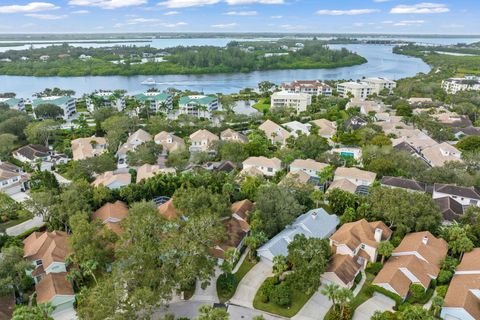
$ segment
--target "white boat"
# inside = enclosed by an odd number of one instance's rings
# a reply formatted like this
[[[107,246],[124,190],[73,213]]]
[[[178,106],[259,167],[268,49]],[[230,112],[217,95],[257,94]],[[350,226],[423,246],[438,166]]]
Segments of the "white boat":
[[[149,78],[141,82],[141,84],[146,85],[155,85],[156,83],[154,79],[153,78]]]

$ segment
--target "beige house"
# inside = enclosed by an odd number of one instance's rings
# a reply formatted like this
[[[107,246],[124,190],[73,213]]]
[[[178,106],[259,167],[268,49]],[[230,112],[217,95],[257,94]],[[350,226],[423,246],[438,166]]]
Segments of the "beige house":
[[[318,173],[320,172],[328,166],[327,164],[318,162],[314,160],[310,159],[296,159],[289,165],[290,172],[294,172],[301,171],[307,174],[312,177],[318,177]]]
[[[274,122],[270,120],[266,120],[264,123],[259,126],[259,130],[263,131],[268,139],[274,144],[280,144],[282,147],[286,145],[287,141],[287,140],[291,135],[288,131],[279,125]]]
[[[385,112],[386,109],[383,103],[375,101],[359,99],[357,98],[353,98],[346,106],[347,109],[353,108],[357,108],[360,109],[360,113],[368,116],[371,113],[380,113]]]
[[[173,168],[162,168],[161,169],[159,165],[155,165],[145,164],[137,168],[137,172],[136,183],[138,183],[145,179],[151,178],[157,174],[161,173],[168,174],[176,174],[176,170]]]
[[[330,237],[330,245],[334,254],[330,262],[326,272],[322,275],[322,279],[328,282],[333,282],[343,287],[350,288],[353,284],[355,277],[361,270],[365,268],[368,262],[375,262],[377,259],[377,250],[380,242],[390,239],[392,232],[382,221],[370,222],[363,219],[358,221],[344,224]]]
[[[310,122],[314,123],[313,124],[319,128],[318,134],[323,137],[329,139],[330,139],[335,135],[337,131],[337,127],[335,122],[330,121],[326,119],[318,119]]]
[[[312,102],[312,95],[305,93],[293,93],[286,91],[282,91],[280,92],[276,92],[271,95],[271,108],[284,107],[292,108],[296,110],[297,114],[306,111],[308,106],[310,106]]]
[[[441,313],[441,319],[452,319],[473,320],[480,319],[480,296],[479,292],[480,284],[480,248],[475,248],[473,251],[465,253],[460,264],[457,267],[454,275],[450,283],[444,302]]]
[[[361,170],[357,168],[352,168],[340,167],[336,169],[334,179],[328,190],[332,190],[337,188],[352,193],[359,192],[359,190],[367,188],[372,185],[376,177],[376,173],[367,171]]]
[[[458,149],[451,145],[445,142],[423,149],[421,152],[421,154],[428,164],[434,167],[438,167],[443,166],[447,162],[451,161],[462,162],[461,153]]]
[[[163,153],[166,154],[173,151],[176,151],[185,149],[185,143],[183,139],[173,134],[169,133],[165,131],[163,131],[155,135],[154,139],[155,143],[163,146]]]
[[[205,129],[202,129],[197,131],[190,135],[190,141],[191,145],[189,149],[190,151],[191,152],[207,152],[211,151],[211,147],[212,143],[219,140],[218,136]]]
[[[248,142],[248,138],[244,135],[234,130],[230,129],[225,129],[227,130],[222,131],[220,135],[220,139],[223,141],[238,142],[242,143],[246,143]]]
[[[73,160],[77,161],[82,160],[100,155],[107,151],[108,144],[105,138],[101,137],[91,137],[87,138],[82,138],[76,139],[71,141],[71,147],[73,155]]]
[[[243,163],[243,169],[248,170],[252,168],[260,171],[263,175],[273,177],[276,173],[282,169],[281,162],[278,158],[272,158],[270,159],[262,156],[260,157],[250,157],[246,159]]]
[[[116,155],[118,160],[118,167],[127,167],[127,155],[129,151],[135,151],[137,147],[146,142],[152,141],[152,137],[149,133],[142,129],[139,129],[128,137],[127,141],[122,145],[120,147],[117,151]]]
[[[121,188],[130,184],[131,182],[131,177],[130,173],[116,173],[112,171],[108,171],[98,176],[95,180],[91,185],[95,187],[102,185],[112,190]]]
[[[29,188],[29,184],[30,174],[24,172],[22,168],[19,167],[8,162],[2,162],[0,159],[0,191],[8,195],[12,196],[19,193],[24,192]]]
[[[446,241],[442,239],[434,237],[429,231],[411,233],[406,235],[400,244],[393,252],[391,256],[383,268],[375,278],[372,283],[396,294],[405,299],[408,295],[411,284],[421,284],[426,291],[430,285],[431,280],[436,279],[440,270],[440,263],[446,257],[448,249],[448,245]]]

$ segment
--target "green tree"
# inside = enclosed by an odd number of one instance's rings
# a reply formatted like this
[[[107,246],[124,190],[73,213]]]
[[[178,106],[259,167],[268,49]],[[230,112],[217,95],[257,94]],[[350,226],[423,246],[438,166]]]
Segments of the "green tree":
[[[188,150],[176,150],[178,151],[173,151],[169,153],[166,161],[166,165],[169,167],[172,167],[180,171],[184,169],[188,164],[190,156]]]
[[[444,300],[443,298],[437,295],[432,298],[432,303],[430,309],[433,314],[435,317],[439,317],[441,311],[442,305],[443,307]]]
[[[340,289],[340,287],[338,284],[334,283],[326,283],[321,291],[321,293],[327,297],[328,299],[332,301],[333,305],[335,305],[338,303],[337,302],[336,298]]]
[[[64,112],[62,108],[56,105],[52,104],[42,104],[35,107],[34,112],[36,117],[40,119],[56,119],[64,115]]]
[[[346,210],[348,208],[357,208],[358,197],[357,195],[344,191],[340,189],[336,188],[337,189],[329,190],[326,195],[326,199],[331,207],[333,212],[338,215],[342,215]]]
[[[33,279],[27,275],[26,271],[32,270],[33,268],[32,264],[23,258],[23,249],[16,246],[11,246],[2,248],[2,259],[0,259],[0,295],[10,295],[14,292],[18,297],[23,297],[23,292],[33,285]]]
[[[426,310],[421,306],[416,305],[414,306],[407,306],[403,311],[399,312],[398,316],[399,320],[434,320],[435,318],[431,315],[429,314],[428,310]]]
[[[8,133],[3,133],[5,134],[0,134],[0,158],[4,158],[10,154],[10,153],[14,148],[18,139],[15,135]]]
[[[55,176],[52,172],[46,171],[37,171],[32,174],[30,181],[31,190],[36,192],[38,191],[45,192],[47,191],[53,194],[58,194],[60,190],[60,186]]]
[[[239,257],[239,251],[235,248],[230,248],[225,252],[224,259],[224,260],[221,266],[221,270],[226,274],[231,274]]]
[[[198,320],[227,320],[229,319],[229,315],[225,309],[217,308],[216,308],[212,306],[204,305],[199,308],[199,316],[195,319]]]
[[[337,291],[336,296],[336,298],[340,314],[341,319],[346,319],[350,318],[346,315],[346,309],[349,304],[353,299],[354,298],[353,293],[350,289],[346,288],[341,288]]]
[[[191,216],[203,214],[212,214],[225,217],[229,216],[231,213],[229,200],[221,194],[213,193],[202,186],[198,188],[181,188],[177,190],[173,196],[175,208],[185,216]]]
[[[226,160],[231,161],[237,163],[244,161],[248,156],[248,154],[243,143],[237,142],[226,142],[221,145],[219,150],[220,154],[222,160]]]
[[[109,151],[114,153],[120,145],[120,144],[127,136],[129,132],[133,132],[137,126],[138,119],[129,117],[125,115],[115,115],[108,118],[101,123],[101,127],[106,133],[106,137],[109,143]]]
[[[134,166],[139,166],[145,164],[156,164],[159,156],[161,155],[163,149],[162,146],[157,144],[153,141],[149,141],[144,143],[137,147],[135,151],[128,151],[127,156],[127,160],[129,165]]]
[[[12,320],[53,320],[52,314],[56,308],[50,303],[40,304],[33,306],[17,306],[14,311],[12,318]]]
[[[246,176],[241,184],[240,189],[241,192],[243,196],[247,198],[252,200],[256,198],[258,190],[260,187],[265,181],[266,180],[262,177],[256,176]]]
[[[383,241],[379,243],[378,249],[378,253],[382,256],[381,263],[383,264],[385,258],[390,256],[394,249],[394,246],[389,242],[391,241]]]
[[[480,151],[480,136],[476,136],[472,135],[473,136],[468,136],[461,139],[455,146],[459,149],[463,151]]]
[[[288,261],[292,268],[292,274],[289,275],[292,285],[303,292],[311,293],[317,290],[320,284],[320,279],[326,268],[330,253],[330,249],[328,241],[325,239],[313,238],[306,238],[304,235],[300,234],[295,236],[293,240],[288,246]]]
[[[275,256],[273,260],[273,272],[276,277],[280,277],[284,274],[283,273],[287,271],[289,266],[288,267],[288,262],[287,257],[286,257],[282,255],[277,255],[279,256]]]
[[[244,241],[249,250],[249,257],[250,261],[254,261],[256,250],[261,245],[267,241],[268,241],[268,239],[265,234],[261,231],[257,231],[259,232],[251,232],[251,234],[250,235],[246,237]]]
[[[262,229],[269,238],[281,231],[284,227],[290,223],[303,212],[304,208],[297,200],[293,194],[288,190],[273,184],[269,184],[267,185],[262,185],[258,190],[256,198],[256,209],[260,217],[263,222]]]
[[[447,230],[444,231],[445,238],[449,246],[449,247],[453,254],[459,256],[460,261],[462,258],[464,253],[467,252],[472,251],[475,246],[469,237],[467,231],[468,227],[466,226],[463,227],[455,224],[445,229]]]
[[[27,139],[30,143],[37,144],[42,144],[48,147],[49,142],[55,131],[58,125],[54,120],[45,120],[40,122],[32,122],[25,128],[24,132]]]

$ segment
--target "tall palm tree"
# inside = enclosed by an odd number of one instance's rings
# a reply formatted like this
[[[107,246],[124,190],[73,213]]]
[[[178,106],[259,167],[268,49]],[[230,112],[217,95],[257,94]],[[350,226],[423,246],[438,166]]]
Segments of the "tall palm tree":
[[[337,294],[340,289],[339,285],[338,285],[334,283],[327,283],[329,284],[325,284],[323,289],[321,291],[322,294],[326,296],[327,296],[328,299],[332,301],[333,305],[336,306],[336,298]]]
[[[346,288],[342,288],[337,291],[336,296],[337,302],[339,305],[340,309],[340,313],[341,319],[345,319],[345,312],[346,306],[350,303],[354,296],[352,291]]]

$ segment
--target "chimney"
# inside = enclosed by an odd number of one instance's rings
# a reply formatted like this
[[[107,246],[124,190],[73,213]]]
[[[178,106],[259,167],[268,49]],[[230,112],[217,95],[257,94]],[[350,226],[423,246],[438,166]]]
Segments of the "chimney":
[[[316,211],[313,211],[311,215],[311,216],[314,221],[317,217],[317,215],[318,215]]]
[[[426,236],[424,236],[422,240],[422,243],[425,245],[427,245],[428,241],[428,237]]]
[[[381,241],[383,230],[379,228],[376,228],[375,231],[374,237],[376,242],[381,242]]]

